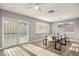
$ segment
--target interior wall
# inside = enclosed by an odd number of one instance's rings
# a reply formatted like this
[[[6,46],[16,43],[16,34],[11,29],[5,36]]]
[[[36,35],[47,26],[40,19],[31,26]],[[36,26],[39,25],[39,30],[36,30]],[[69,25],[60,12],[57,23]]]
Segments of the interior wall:
[[[67,35],[70,39],[71,41],[75,41],[79,42],[79,18],[73,18],[75,19],[66,20],[58,22],[52,23],[52,33],[54,34],[59,33],[63,33],[67,34]],[[67,31],[63,31],[63,29],[58,30],[58,26],[57,28],[58,23],[73,23],[73,24],[70,28],[74,28],[72,29],[74,30],[69,32],[68,29],[69,31],[69,27],[67,30],[66,28]],[[65,28],[65,27],[64,26],[64,28]]]
[[[9,17],[17,19],[25,20],[29,22],[29,39],[30,41],[37,40],[41,38],[45,35],[47,35],[51,34],[52,30],[50,29],[52,29],[51,24],[50,22],[45,21],[34,18],[27,16],[26,16],[19,14],[7,11],[3,10],[1,10],[2,14],[1,15],[5,17]],[[49,33],[36,33],[36,22],[40,22],[49,24]],[[1,24],[1,23],[0,22],[0,24]],[[1,28],[1,27],[0,26],[0,28]]]

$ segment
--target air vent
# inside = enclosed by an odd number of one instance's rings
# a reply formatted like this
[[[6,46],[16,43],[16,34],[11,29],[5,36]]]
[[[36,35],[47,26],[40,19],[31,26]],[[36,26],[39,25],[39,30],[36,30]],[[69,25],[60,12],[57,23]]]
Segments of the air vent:
[[[49,10],[48,13],[54,13],[54,10]]]

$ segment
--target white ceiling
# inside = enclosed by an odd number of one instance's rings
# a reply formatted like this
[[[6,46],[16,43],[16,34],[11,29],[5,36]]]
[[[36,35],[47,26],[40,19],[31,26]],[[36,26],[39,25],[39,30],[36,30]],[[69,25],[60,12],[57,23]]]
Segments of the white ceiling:
[[[34,5],[33,3],[3,3],[1,4],[0,2],[0,8],[5,10],[17,13],[24,15],[30,16],[36,18],[47,21],[52,22],[63,20],[74,18],[79,17],[79,4],[77,3],[40,3],[39,5],[41,9],[41,11],[37,10],[36,10],[31,6],[35,6]],[[50,10],[54,10],[54,13],[50,14],[47,12]],[[31,7],[32,7],[32,8],[31,9]],[[61,18],[60,19],[60,17],[61,17]]]

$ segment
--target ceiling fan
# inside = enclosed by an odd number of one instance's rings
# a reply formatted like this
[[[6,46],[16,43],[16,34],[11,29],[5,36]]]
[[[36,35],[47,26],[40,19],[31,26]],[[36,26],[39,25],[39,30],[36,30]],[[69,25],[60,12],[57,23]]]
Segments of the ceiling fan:
[[[41,6],[39,6],[43,3],[30,3],[30,7],[29,5],[28,9],[34,9],[38,11],[42,11]]]

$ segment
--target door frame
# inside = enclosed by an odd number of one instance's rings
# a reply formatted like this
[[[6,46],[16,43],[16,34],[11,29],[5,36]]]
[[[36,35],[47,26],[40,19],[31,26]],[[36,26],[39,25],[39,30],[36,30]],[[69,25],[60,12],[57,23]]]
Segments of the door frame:
[[[21,20],[21,18],[18,22],[18,25],[20,21],[27,23],[27,28],[28,36],[27,40],[28,39],[26,43],[30,42],[29,41],[29,22],[25,20]],[[18,39],[20,42],[19,30],[18,28]],[[24,44],[23,42],[22,44]],[[18,27],[19,29],[19,26]],[[20,44],[20,43],[19,42],[19,44]]]
[[[4,41],[3,43],[4,39],[4,17],[2,17],[2,48],[4,48]]]

